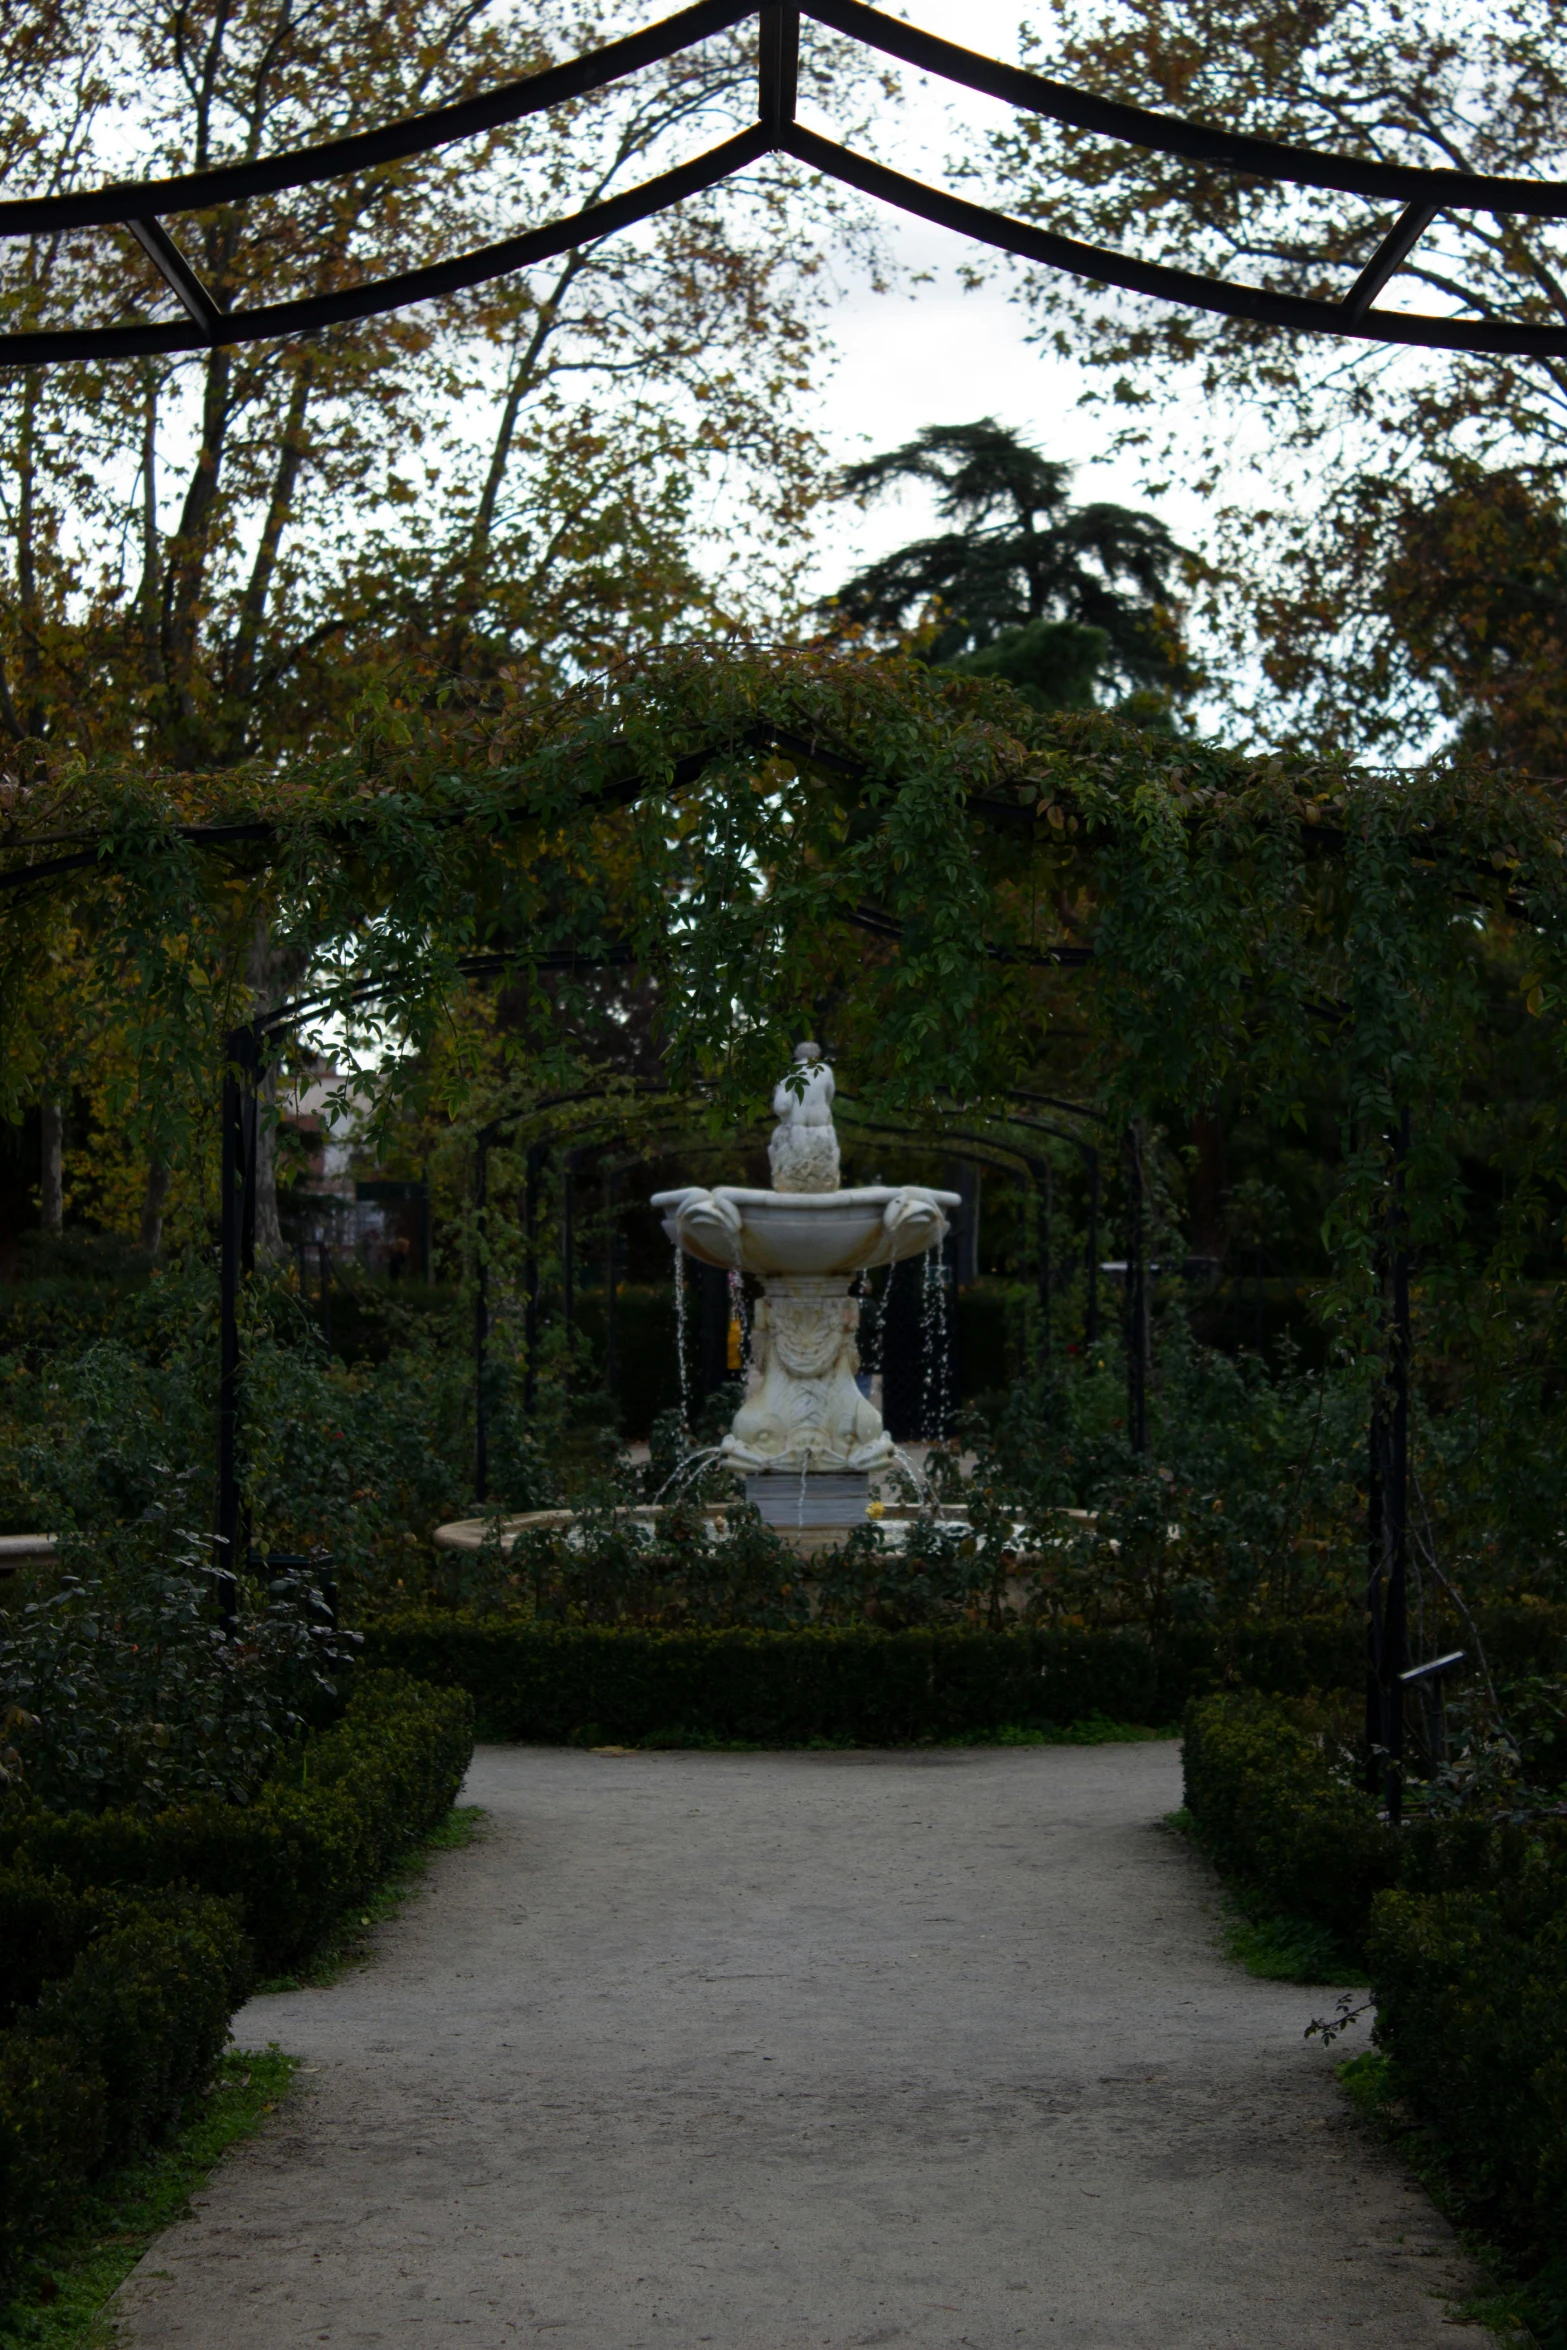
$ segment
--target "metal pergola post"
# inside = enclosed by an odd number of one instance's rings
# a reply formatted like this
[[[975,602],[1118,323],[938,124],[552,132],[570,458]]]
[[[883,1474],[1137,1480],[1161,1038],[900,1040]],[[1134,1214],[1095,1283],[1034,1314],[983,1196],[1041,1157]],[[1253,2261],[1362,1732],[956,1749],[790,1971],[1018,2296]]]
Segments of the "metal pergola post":
[[[1148,1449],[1147,1398],[1150,1347],[1149,1302],[1145,1245],[1145,1190],[1141,1125],[1135,1121],[1125,1131],[1123,1158],[1127,1189],[1126,1361],[1128,1396],[1128,1433],[1133,1449],[1140,1453]]]
[[[606,1226],[605,1258],[606,1318],[605,1375],[607,1391],[611,1397],[618,1399],[619,1370],[618,1357],[618,1170],[609,1166],[603,1176]]]
[[[1370,1428],[1370,1480],[1368,1496],[1367,1707],[1368,1787],[1383,1796],[1390,1820],[1397,1824],[1402,1814],[1405,1733],[1403,1676],[1408,1664],[1407,1601],[1409,1450],[1409,1413],[1412,1342],[1406,1176],[1410,1139],[1410,1113],[1402,1110],[1393,1134],[1393,1173],[1384,1290],[1389,1322],[1386,1373],[1374,1403]]]
[[[487,1249],[488,1231],[488,1166],[491,1137],[486,1131],[476,1138],[472,1204],[474,1244],[473,1335],[474,1378],[474,1497],[481,1505],[488,1500],[488,1341],[490,1328]]]
[[[1085,1345],[1091,1349],[1099,1339],[1099,1220],[1101,1181],[1100,1159],[1097,1150],[1085,1145],[1088,1156],[1089,1180],[1087,1264],[1087,1291],[1085,1315]]]
[[[578,1153],[567,1149],[562,1159],[560,1216],[562,1261],[562,1319],[569,1346],[574,1326],[575,1282],[573,1200],[573,1170]]]
[[[238,1623],[238,1579],[242,1551],[248,1549],[240,1489],[241,1358],[239,1336],[240,1285],[253,1274],[255,1246],[257,1094],[263,1059],[261,1031],[248,1023],[228,1035],[221,1099],[219,1392],[215,1572],[219,1616],[225,1630],[232,1635]]]
[[[533,1143],[526,1151],[523,1207],[526,1265],[524,1416],[531,1420],[536,1414],[538,1394],[538,1347],[540,1314],[539,1210],[542,1175],[548,1153],[545,1144]]]
[[[1044,1180],[1037,1211],[1040,1221],[1037,1237],[1037,1285],[1040,1315],[1041,1359],[1048,1364],[1052,1354],[1052,1253],[1053,1213],[1053,1168],[1047,1159],[1043,1162]]]

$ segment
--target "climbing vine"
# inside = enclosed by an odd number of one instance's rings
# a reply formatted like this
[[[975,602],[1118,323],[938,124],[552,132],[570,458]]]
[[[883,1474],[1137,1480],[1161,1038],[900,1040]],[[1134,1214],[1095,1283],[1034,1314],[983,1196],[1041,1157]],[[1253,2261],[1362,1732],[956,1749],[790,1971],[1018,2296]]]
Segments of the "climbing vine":
[[[1367,1298],[1391,1199],[1391,1132],[1407,1110],[1412,1138],[1403,1194],[1416,1245],[1463,1263],[1464,1163],[1485,1152],[1466,1078],[1500,1000],[1523,1006],[1550,1069],[1562,1062],[1567,817],[1553,788],[1451,762],[1391,775],[1326,761],[1258,759],[1086,713],[1039,714],[1003,686],[850,651],[681,652],[549,700],[518,691],[376,694],[347,746],[323,757],[199,777],[78,764],[8,790],[0,846],[0,1085],[13,1112],[41,1083],[37,1036],[69,1004],[130,1034],[121,1116],[146,1149],[181,1150],[209,1115],[227,1033],[253,1011],[267,968],[338,1016],[369,985],[412,1050],[464,1021],[495,1048],[442,1056],[448,1111],[476,1119],[497,1083],[511,1100],[582,1082],[605,969],[624,967],[653,998],[666,1082],[699,1091],[714,1121],[756,1113],[795,1035],[821,1028],[872,1108],[958,1100],[977,1118],[1047,1060],[1063,1020],[1075,1031],[1075,1077],[1118,1119],[1199,1108],[1223,1087],[1283,1123],[1328,1071],[1344,1148],[1329,1229],[1346,1306]],[[1492,1270],[1515,1269],[1561,1209],[1561,1113],[1545,1105],[1511,1151],[1508,1199]],[[503,1034],[484,1008],[505,988]]]

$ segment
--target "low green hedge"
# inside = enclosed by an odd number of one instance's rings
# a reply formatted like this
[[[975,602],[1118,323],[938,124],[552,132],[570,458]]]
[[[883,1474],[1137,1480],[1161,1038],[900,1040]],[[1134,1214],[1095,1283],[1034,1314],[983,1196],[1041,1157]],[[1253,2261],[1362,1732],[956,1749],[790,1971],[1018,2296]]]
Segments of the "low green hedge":
[[[653,1631],[596,1627],[563,1628],[430,1611],[367,1628],[366,1654],[471,1693],[484,1734],[549,1742],[635,1743],[659,1736],[797,1746],[820,1737],[889,1745],[1005,1727],[1055,1724],[1092,1711],[1139,1722],[1154,1718],[1158,1681],[1152,1651],[1136,1635],[993,1635],[963,1631],[783,1630]]]
[[[1390,2060],[1390,2086],[1439,2141],[1472,2219],[1533,2269],[1560,2276],[1558,2321],[1567,2332],[1567,1819],[1466,1814],[1416,1819],[1398,1832],[1379,1819],[1370,1798],[1343,1781],[1320,1744],[1260,1697],[1229,1695],[1198,1702],[1187,1715],[1185,1755],[1187,1802],[1203,1842],[1220,1866],[1294,1915],[1328,1926],[1344,1941],[1363,1950],[1377,2009],[1376,2040]]]
[[[101,2166],[156,2142],[176,2120],[190,2095],[209,2079],[228,2036],[229,2018],[249,1986],[250,1953],[230,1903],[190,1895],[163,1895],[147,1903],[73,1898],[57,1887],[52,1930],[61,1941],[74,1929],[89,1936],[70,1964],[0,2036],[0,2299],[31,2243],[64,2221],[85,2184]],[[30,1887],[30,1913],[35,1921],[49,1909],[49,1887]]]
[[[358,1672],[348,1707],[337,1725],[307,1741],[292,1765],[244,1809],[207,1799],[144,1817],[127,1812],[53,1814],[32,1810],[0,1818],[0,1863],[22,1864],[36,1876],[57,1876],[72,1888],[182,1885],[234,1901],[263,1973],[286,1969],[312,1948],[341,1913],[382,1878],[392,1863],[445,1815],[460,1785],[473,1748],[473,1704],[461,1690],[422,1687],[401,1672]]]
[[[1233,1635],[1186,1627],[1158,1644],[1136,1630],[1021,1629],[994,1633],[963,1628],[885,1632],[868,1628],[675,1630],[544,1625],[517,1618],[434,1609],[377,1619],[365,1625],[365,1659],[472,1693],[482,1735],[553,1742],[629,1743],[681,1737],[790,1746],[822,1738],[891,1745],[1002,1729],[1061,1727],[1096,1714],[1147,1726],[1175,1721],[1191,1691],[1241,1674],[1294,1694],[1338,1677],[1344,1666],[1346,1631],[1342,1624],[1247,1628]]]
[[[1381,1821],[1372,1798],[1332,1773],[1320,1744],[1255,1692],[1194,1701],[1187,1712],[1183,1748],[1185,1801],[1203,1843],[1221,1869],[1263,1890],[1283,1913],[1321,1923],[1351,1947],[1363,1944],[1374,1894],[1398,1881],[1400,1861],[1398,1836]]]
[[[105,2165],[158,2140],[211,2075],[257,1963],[268,1972],[296,1963],[451,1806],[472,1753],[473,1707],[468,1695],[383,1671],[358,1674],[341,1721],[305,1742],[288,1768],[246,1809],[208,1799],[145,1817],[126,1812],[55,1814],[13,1803],[0,1816],[0,2192],[0,2296],[30,2246],[66,2220],[85,2183]]]
[[[1430,1893],[1401,1889],[1382,1893],[1374,1903],[1368,1942],[1369,1971],[1377,2002],[1377,2040],[1391,2058],[1390,2089],[1431,2128],[1447,2153],[1472,2219],[1534,2269],[1567,2260],[1567,1869],[1561,1849],[1539,1850],[1511,1883],[1496,1890]],[[1558,2316],[1567,2321],[1567,2273],[1560,2275]]]

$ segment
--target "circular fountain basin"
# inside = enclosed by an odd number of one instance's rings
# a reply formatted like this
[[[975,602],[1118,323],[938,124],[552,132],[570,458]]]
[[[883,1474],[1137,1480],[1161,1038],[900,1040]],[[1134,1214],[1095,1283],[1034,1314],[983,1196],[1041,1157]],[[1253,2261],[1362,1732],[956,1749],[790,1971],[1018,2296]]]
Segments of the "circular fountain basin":
[[[651,1206],[668,1211],[664,1228],[688,1253],[712,1264],[768,1276],[848,1276],[864,1268],[923,1253],[946,1228],[941,1211],[960,1206],[959,1195],[915,1185],[820,1192],[785,1192],[729,1186],[689,1187],[653,1195]]]
[[[519,1536],[531,1531],[563,1532],[573,1541],[607,1516],[651,1540],[657,1518],[668,1513],[662,1505],[628,1505],[595,1516],[579,1528],[577,1512],[567,1508],[449,1522],[435,1529],[432,1540],[439,1549],[475,1554],[489,1541],[495,1541],[503,1554],[510,1552]],[[858,1525],[875,1524],[889,1548],[902,1548],[912,1522],[933,1520],[958,1533],[968,1531],[968,1521],[960,1504],[861,1503],[857,1516],[831,1522],[814,1518],[798,1525],[773,1519],[771,1529],[787,1547],[804,1556],[841,1544]],[[714,1535],[723,1536],[736,1505],[708,1504],[701,1511]]]

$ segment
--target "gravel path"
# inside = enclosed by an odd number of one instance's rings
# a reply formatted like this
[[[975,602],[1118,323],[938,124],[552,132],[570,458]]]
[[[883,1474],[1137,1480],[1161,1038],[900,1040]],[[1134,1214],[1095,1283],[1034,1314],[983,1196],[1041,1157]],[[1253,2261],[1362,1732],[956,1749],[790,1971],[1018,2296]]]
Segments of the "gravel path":
[[[1471,2281],[1445,2223],[1354,2120],[1305,2024],[1331,1995],[1251,1980],[1217,1954],[1211,1882],[1160,1817],[1180,1800],[1175,1746],[621,1758],[528,1748],[481,1749],[467,1791],[491,1816],[481,1844],[435,1858],[424,1897],[378,1934],[375,1962],[329,1990],[255,2000],[236,2023],[242,2046],[277,2040],[309,2069],[273,2127],[224,2165],[196,2215],[153,2247],[121,2293],[125,2337],[146,2350],[487,2349],[536,2339],[556,2350],[833,2350],[893,2342],[917,2350],[1218,2350],[1428,2349],[1462,2342],[1442,2299]]]

